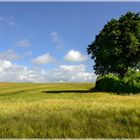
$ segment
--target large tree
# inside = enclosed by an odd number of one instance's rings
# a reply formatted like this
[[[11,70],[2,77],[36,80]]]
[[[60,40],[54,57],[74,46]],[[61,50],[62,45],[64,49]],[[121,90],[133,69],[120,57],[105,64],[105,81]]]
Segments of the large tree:
[[[120,75],[118,76],[124,77],[129,67],[130,68],[140,69],[140,65],[138,65],[140,62],[140,18],[139,13],[135,13],[129,12],[124,15],[123,15],[118,19],[111,19],[103,28],[101,32],[96,36],[95,41],[94,41],[89,45],[87,49],[88,53],[94,61],[95,62],[94,69],[96,74],[98,75],[102,75],[110,73],[114,73]]]

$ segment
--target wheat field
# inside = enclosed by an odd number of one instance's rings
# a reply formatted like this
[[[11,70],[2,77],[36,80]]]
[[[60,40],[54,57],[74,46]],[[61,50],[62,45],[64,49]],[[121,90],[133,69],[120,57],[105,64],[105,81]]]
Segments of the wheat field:
[[[117,95],[114,93],[102,93],[94,92],[91,90],[95,85],[92,83],[55,83],[51,84],[47,83],[46,84],[32,83],[0,83],[0,138],[140,138],[140,94],[132,95]]]

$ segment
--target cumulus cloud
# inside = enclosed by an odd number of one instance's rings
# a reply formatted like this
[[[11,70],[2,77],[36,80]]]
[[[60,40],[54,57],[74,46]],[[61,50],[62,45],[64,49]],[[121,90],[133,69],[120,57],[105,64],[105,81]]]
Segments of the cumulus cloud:
[[[0,60],[0,67],[1,65],[0,70],[0,74],[1,72],[0,77],[0,81],[9,82],[20,82],[29,81],[31,80],[32,72],[34,71],[29,70],[27,67],[23,66],[16,65],[11,63],[10,61],[4,60]]]
[[[86,72],[85,65],[60,65],[59,67],[52,69],[48,71],[42,70],[37,70],[29,69],[28,67],[24,66],[22,66],[14,64],[7,60],[0,60],[0,81],[7,82],[92,82],[96,80],[96,75],[93,73]]]
[[[82,54],[81,53],[81,52],[75,50],[71,50],[64,56],[64,60],[70,62],[82,62],[87,60],[87,56]]]
[[[91,82],[96,80],[96,75],[93,73],[86,72],[85,65],[81,64],[82,65],[61,65],[57,68],[51,70],[46,73],[46,76],[49,77],[49,81],[52,82]]]
[[[33,59],[32,58],[32,63],[37,64],[42,64],[40,65],[45,64],[46,64],[54,62],[54,58],[48,53],[47,53],[45,54],[44,54]]]
[[[18,40],[16,43],[17,46],[20,47],[25,48],[26,47],[30,47],[31,45],[31,44],[30,40],[26,39],[20,39],[22,40]]]
[[[18,60],[19,59],[19,55],[13,50],[11,49],[9,49],[3,52],[0,52],[0,59],[5,60],[11,60],[9,61],[14,60]]]
[[[58,32],[54,31],[55,32],[51,32],[50,35],[52,39],[52,40],[56,45],[56,47],[57,49],[65,47],[64,46],[64,42],[60,36]]]

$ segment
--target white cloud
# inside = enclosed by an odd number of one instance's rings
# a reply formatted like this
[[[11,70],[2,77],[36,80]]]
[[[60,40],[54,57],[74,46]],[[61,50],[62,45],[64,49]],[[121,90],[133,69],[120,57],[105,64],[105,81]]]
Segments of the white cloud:
[[[51,82],[63,82],[61,81],[66,82],[91,82],[96,80],[96,75],[92,73],[86,72],[85,65],[81,64],[82,65],[61,65],[57,68],[53,69],[46,73],[46,76],[50,78],[48,80]]]
[[[55,48],[59,49],[64,47],[64,42],[61,38],[59,34],[60,33],[53,31],[55,32],[51,32],[50,35],[52,39],[52,40],[56,45],[57,47]]]
[[[82,54],[78,51],[74,50],[70,50],[64,57],[64,60],[70,62],[82,62],[87,60],[87,56]]]
[[[0,19],[1,22],[4,22],[10,25],[11,26],[15,26],[16,24],[15,19],[14,21],[14,17],[10,16],[11,17],[5,17],[1,16]]]
[[[37,70],[29,69],[28,67],[24,66],[17,65],[10,62],[11,61],[4,60],[0,60],[0,81],[7,82],[92,82],[96,80],[96,75],[93,73],[86,72],[85,65],[60,65],[59,67],[52,69],[48,71],[42,70]]]
[[[7,20],[8,24],[12,26],[16,25],[16,22],[15,22],[13,17],[9,17],[5,20]]]
[[[52,38],[53,42],[57,42],[59,40],[59,36],[57,32],[51,32],[50,35]]]
[[[54,62],[54,58],[48,53],[44,54],[33,59],[32,58],[32,63],[37,64],[46,64]]]
[[[19,59],[19,55],[17,54],[16,53],[14,50],[10,49],[7,50],[3,52],[0,52],[0,59],[5,60],[18,60]]]
[[[20,39],[22,40],[18,40],[16,43],[16,45],[23,48],[28,47],[32,46],[31,45],[31,44],[30,40],[26,39]]]
[[[29,81],[31,80],[31,76],[30,76],[32,73],[32,71],[27,68],[28,67],[16,65],[11,63],[10,61],[4,60],[0,60],[0,67],[1,65],[0,69],[0,73],[1,73],[0,77],[0,81],[9,82],[18,82]]]

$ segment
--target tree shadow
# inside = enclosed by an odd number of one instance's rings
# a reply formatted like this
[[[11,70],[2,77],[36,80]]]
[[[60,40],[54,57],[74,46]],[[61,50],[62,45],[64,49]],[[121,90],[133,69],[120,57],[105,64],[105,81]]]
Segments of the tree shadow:
[[[94,88],[87,90],[51,90],[41,91],[44,93],[54,94],[67,93],[80,93],[78,94],[83,93],[91,93],[95,92]]]

